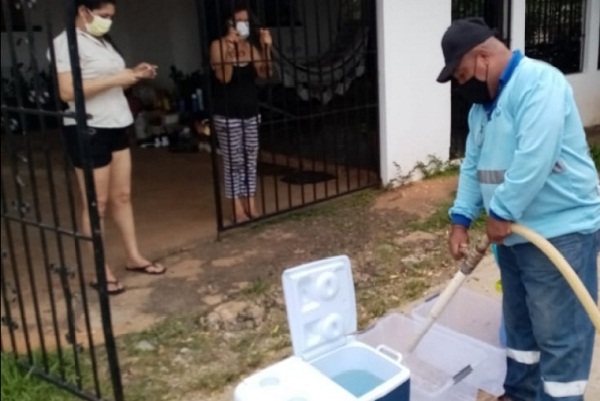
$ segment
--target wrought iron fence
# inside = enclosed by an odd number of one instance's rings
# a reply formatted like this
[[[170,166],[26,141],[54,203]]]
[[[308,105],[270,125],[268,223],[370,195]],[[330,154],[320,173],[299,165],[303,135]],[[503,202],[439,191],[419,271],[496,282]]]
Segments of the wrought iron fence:
[[[86,400],[124,400],[107,292],[103,290],[93,294],[86,292],[87,280],[106,283],[103,247],[89,152],[89,141],[74,20],[75,0],[60,0],[61,9],[52,8],[48,1],[2,0],[2,34],[1,137],[1,248],[1,351],[15,360],[25,373],[30,372]],[[84,156],[85,189],[92,235],[84,235],[78,227],[75,188],[72,168],[65,158],[60,140],[61,120],[67,116],[76,119],[78,130],[78,143]],[[65,21],[74,86],[75,113],[65,112],[58,96],[56,76],[47,60],[46,49],[51,60],[55,57],[51,39],[59,33],[53,29]],[[62,21],[53,20],[52,15],[60,15]]]
[[[218,225],[220,231],[261,218],[275,215],[378,184],[378,109],[375,22],[375,2],[367,0],[251,0],[239,2],[198,0],[203,51],[206,75],[207,113],[212,129],[211,141]],[[249,13],[251,37],[226,47],[228,28],[235,32],[235,5],[244,6]],[[253,75],[259,75],[265,56],[270,58],[270,75],[253,82]],[[269,30],[272,42],[267,51],[260,40],[261,28]],[[254,99],[252,104],[240,105],[241,97]],[[233,71],[229,82],[220,77],[229,73]],[[239,107],[253,109],[250,113],[240,112]],[[255,67],[243,72],[247,62]],[[250,47],[256,49],[243,57]],[[211,54],[211,43],[217,49]],[[259,125],[253,118],[260,116]]]
[[[560,69],[564,73],[573,73],[582,71],[584,50],[583,52],[585,24],[586,0],[527,0],[526,7],[525,52],[527,56],[546,61]]]
[[[511,0],[453,0],[452,7],[452,20],[470,17],[480,17],[484,19],[488,25],[496,31],[496,36],[508,46],[510,46],[510,30]],[[466,140],[468,133],[468,113],[472,105],[452,91],[451,104],[451,135],[450,158],[457,158],[464,155]],[[456,84],[452,81],[453,90]]]

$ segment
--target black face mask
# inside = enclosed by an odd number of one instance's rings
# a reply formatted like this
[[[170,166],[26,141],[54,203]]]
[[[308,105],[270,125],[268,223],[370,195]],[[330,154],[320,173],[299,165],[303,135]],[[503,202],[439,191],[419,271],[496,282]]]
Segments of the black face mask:
[[[490,95],[487,83],[487,78],[484,82],[474,76],[464,83],[458,86],[455,90],[458,94],[462,96],[465,100],[469,102],[482,104],[483,103],[488,103],[493,100]],[[487,71],[486,74],[487,77]]]

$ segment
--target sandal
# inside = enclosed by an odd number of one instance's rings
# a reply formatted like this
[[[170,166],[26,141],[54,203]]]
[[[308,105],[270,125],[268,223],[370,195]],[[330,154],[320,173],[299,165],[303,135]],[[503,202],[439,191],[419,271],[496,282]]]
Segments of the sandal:
[[[125,292],[125,287],[121,286],[121,283],[117,280],[109,280],[111,281],[107,281],[107,291],[108,295],[118,295],[124,292]],[[100,290],[100,287],[97,282],[90,282],[89,284],[91,288],[92,288],[98,291]],[[113,290],[109,289],[111,285],[114,285]]]
[[[125,266],[125,270],[136,273],[152,275],[161,275],[165,273],[167,269],[163,266],[159,265],[155,262],[153,262],[147,265],[135,267]],[[156,269],[160,269],[158,270],[152,270],[152,268]]]

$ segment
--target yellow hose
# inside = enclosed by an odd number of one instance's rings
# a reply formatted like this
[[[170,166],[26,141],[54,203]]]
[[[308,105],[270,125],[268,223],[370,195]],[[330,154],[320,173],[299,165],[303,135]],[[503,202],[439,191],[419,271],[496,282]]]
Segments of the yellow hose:
[[[517,224],[512,224],[512,232],[523,237],[530,242],[537,246],[555,265],[562,274],[570,286],[588,314],[598,333],[600,333],[600,310],[578,276],[564,257],[552,244],[543,237],[534,231],[524,226]]]

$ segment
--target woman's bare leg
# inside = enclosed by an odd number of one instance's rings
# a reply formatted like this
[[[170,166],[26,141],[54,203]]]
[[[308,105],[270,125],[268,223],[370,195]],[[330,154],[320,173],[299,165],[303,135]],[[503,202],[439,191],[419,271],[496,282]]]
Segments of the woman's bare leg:
[[[111,166],[109,165],[94,169],[93,173],[96,196],[97,207],[100,221],[102,236],[104,239],[104,219],[106,212],[109,191]],[[83,170],[79,168],[75,168],[75,172],[77,179],[79,189],[81,194],[82,206],[81,217],[82,231],[84,235],[91,236],[91,228],[85,183],[84,174]],[[107,263],[105,267],[108,290],[110,292],[123,288],[117,282],[116,278]],[[97,282],[95,275],[92,282]],[[90,246],[90,252],[93,253],[93,248]]]
[[[124,150],[113,152],[111,166],[109,190],[109,200],[113,219],[120,232],[126,253],[126,266],[133,267],[150,266],[145,270],[149,273],[157,273],[163,271],[165,268],[159,265],[155,266],[147,259],[143,256],[139,250],[135,229],[133,210],[131,202],[131,154],[129,148]]]

